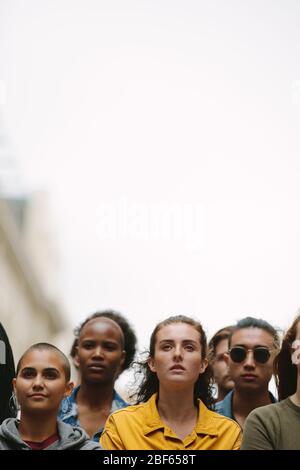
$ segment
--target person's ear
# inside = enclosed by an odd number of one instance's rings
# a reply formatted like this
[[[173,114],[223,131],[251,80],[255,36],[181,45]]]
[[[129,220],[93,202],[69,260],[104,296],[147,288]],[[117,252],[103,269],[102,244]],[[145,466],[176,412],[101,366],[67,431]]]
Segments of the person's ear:
[[[156,369],[154,361],[155,360],[151,357],[149,357],[147,363],[148,361],[148,365],[151,371],[152,372],[156,373]]]
[[[14,393],[16,394],[16,378],[13,378],[12,382],[13,388]]]
[[[72,392],[74,387],[74,383],[72,381],[68,381],[66,385],[65,391],[64,393],[64,397],[70,396]]]
[[[208,361],[206,358],[202,360],[202,363],[200,367],[200,372],[198,373],[202,374],[204,373],[207,367],[209,362]]]
[[[76,348],[76,352],[73,358],[73,363],[76,368],[79,369],[80,362],[79,361],[78,351],[79,349],[77,345]]]
[[[228,352],[225,352],[223,356],[224,360],[225,364],[226,362],[227,367],[229,367],[229,361],[230,357]]]
[[[120,364],[121,368],[121,370],[123,370],[123,366],[126,358],[126,352],[127,351],[123,350],[121,356]]]
[[[123,371],[123,367],[125,360],[126,356],[126,352],[127,351],[123,350],[121,355],[120,362],[118,368],[117,373],[115,378],[117,379],[121,374]]]
[[[79,369],[79,360],[77,355],[76,354],[73,358],[73,363],[76,369]]]

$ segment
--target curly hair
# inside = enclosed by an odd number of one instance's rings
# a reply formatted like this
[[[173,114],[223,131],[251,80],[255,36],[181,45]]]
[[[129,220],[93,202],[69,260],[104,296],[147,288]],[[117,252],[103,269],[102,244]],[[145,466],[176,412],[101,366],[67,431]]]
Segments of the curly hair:
[[[156,337],[159,330],[168,325],[176,323],[184,323],[193,326],[200,334],[201,358],[205,359],[207,355],[207,341],[206,336],[201,324],[197,321],[189,317],[182,315],[178,315],[176,316],[172,316],[157,324],[151,335],[149,351],[146,351],[146,359],[135,363],[136,368],[135,375],[136,383],[139,383],[136,390],[132,393],[130,398],[133,398],[137,404],[147,401],[153,394],[159,392],[159,381],[156,373],[152,372],[148,364],[149,357],[154,358],[155,352]],[[210,365],[208,365],[204,373],[199,375],[198,379],[194,387],[194,402],[197,406],[197,400],[200,399],[211,409],[213,403],[212,390],[212,370]]]
[[[78,343],[79,336],[83,328],[88,322],[97,318],[107,318],[112,320],[119,325],[123,333],[124,339],[124,348],[126,355],[124,363],[122,367],[122,372],[129,368],[134,358],[136,353],[137,341],[136,335],[132,327],[122,314],[116,311],[112,310],[102,310],[104,311],[99,311],[87,317],[79,326],[74,329],[75,338],[72,344],[70,354],[73,359],[76,354]]]
[[[287,331],[283,339],[280,351],[275,358],[274,363],[274,368],[276,383],[277,384],[279,400],[282,400],[294,394],[296,390],[297,386],[297,367],[293,364],[291,359],[292,349],[292,344],[296,337],[297,333],[297,327],[300,320],[300,314],[298,314],[293,322],[291,326]]]

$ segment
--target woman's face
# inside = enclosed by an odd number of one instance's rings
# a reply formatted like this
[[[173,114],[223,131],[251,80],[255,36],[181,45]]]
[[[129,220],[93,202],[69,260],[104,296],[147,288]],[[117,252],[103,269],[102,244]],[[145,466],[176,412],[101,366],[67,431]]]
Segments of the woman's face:
[[[71,393],[73,387],[73,383],[66,380],[63,358],[57,352],[50,350],[31,350],[23,357],[20,369],[17,376],[13,382],[15,392],[21,408],[21,412],[57,412],[62,399]]]
[[[112,320],[104,317],[100,317],[89,321],[82,329],[78,343],[76,359],[78,365],[81,373],[82,381],[93,383],[104,384],[110,383],[112,386],[122,370],[126,354],[123,348],[124,339],[122,331],[119,325]]]
[[[292,362],[293,364],[297,365],[297,366],[300,371],[300,321],[299,321],[296,327],[296,334],[295,339],[292,344],[292,358],[291,356]]]
[[[157,332],[155,344],[154,357],[149,359],[149,366],[152,372],[156,373],[160,384],[164,384],[172,388],[184,388],[189,386],[193,388],[200,374],[204,372],[207,366],[207,360],[202,358],[201,354],[200,333],[194,326],[182,322],[180,323],[174,323],[164,326]]]

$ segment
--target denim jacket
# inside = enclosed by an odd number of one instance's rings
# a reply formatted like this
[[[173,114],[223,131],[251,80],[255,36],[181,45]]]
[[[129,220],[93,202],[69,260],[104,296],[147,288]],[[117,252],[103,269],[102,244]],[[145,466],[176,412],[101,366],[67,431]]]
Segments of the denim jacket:
[[[62,400],[58,414],[59,420],[74,426],[80,426],[77,407],[76,398],[78,392],[81,386],[76,386],[73,391],[71,395],[67,397]],[[129,407],[129,404],[122,399],[118,393],[114,389],[114,395],[110,412],[111,413],[121,408]],[[102,426],[94,435],[92,439],[98,443],[104,428]]]
[[[222,415],[231,419],[236,420],[233,414],[233,396],[234,390],[231,390],[225,397],[222,401],[218,402],[214,405],[213,410]],[[272,394],[273,393],[269,392],[270,399],[272,403],[276,403],[277,400],[275,398]]]

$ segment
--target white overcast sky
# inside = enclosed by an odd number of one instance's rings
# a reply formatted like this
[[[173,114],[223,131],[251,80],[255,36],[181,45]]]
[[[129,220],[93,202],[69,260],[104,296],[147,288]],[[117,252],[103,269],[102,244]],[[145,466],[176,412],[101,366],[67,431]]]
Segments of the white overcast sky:
[[[73,325],[95,310],[110,307],[122,311],[135,325],[141,346],[147,346],[149,334],[156,322],[172,314],[184,313],[200,319],[209,335],[219,328],[247,315],[263,317],[278,326],[285,327],[291,322],[300,303],[300,6],[299,0],[134,0],[0,0],[0,47],[1,119],[27,188],[49,190],[62,259],[64,301]]]

